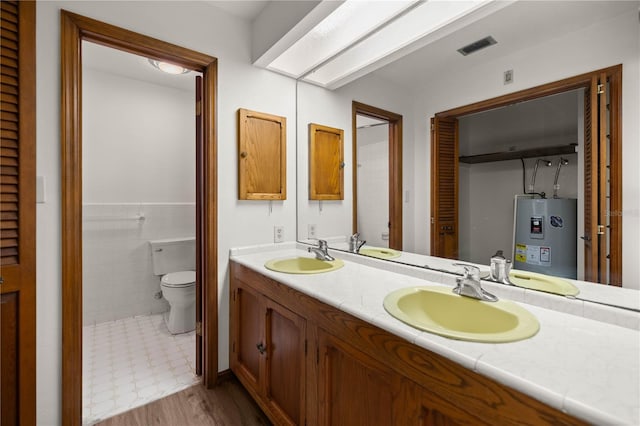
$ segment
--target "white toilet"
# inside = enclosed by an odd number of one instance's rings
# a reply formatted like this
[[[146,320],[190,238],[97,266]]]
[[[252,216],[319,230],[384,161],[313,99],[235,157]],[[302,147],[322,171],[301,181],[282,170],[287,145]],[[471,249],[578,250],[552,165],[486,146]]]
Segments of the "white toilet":
[[[195,270],[195,238],[180,238],[149,241],[151,248],[154,275],[161,275],[161,288],[163,296],[169,303],[170,309],[164,316],[167,327],[172,334],[179,334],[195,330],[195,313],[196,309],[195,286],[196,277]]]

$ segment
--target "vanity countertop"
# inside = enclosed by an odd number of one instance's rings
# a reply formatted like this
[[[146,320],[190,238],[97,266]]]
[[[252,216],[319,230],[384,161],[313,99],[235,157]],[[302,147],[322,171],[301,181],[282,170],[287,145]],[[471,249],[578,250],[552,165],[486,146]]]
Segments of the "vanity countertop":
[[[567,278],[563,278],[576,286],[581,292],[575,297],[580,300],[597,303],[603,306],[620,307],[630,310],[640,312],[640,291],[636,289],[602,285],[593,285],[593,283]],[[487,258],[487,264],[483,265],[464,261],[454,261],[437,257],[409,252],[399,251],[400,256],[391,260],[394,262],[419,267],[426,267],[440,271],[459,272],[459,268],[453,267],[452,262],[472,264],[479,267],[488,276],[490,258]],[[342,240],[331,242],[330,247],[344,251],[348,251],[348,244]],[[309,244],[314,244],[310,239]]]
[[[400,272],[402,268],[389,263],[376,267],[371,266],[354,255],[337,251],[329,251],[333,255],[346,261],[343,268],[324,274],[298,275],[275,272],[265,268],[264,263],[270,259],[297,256],[312,256],[294,243],[231,249],[232,260],[279,282],[403,338],[417,345],[454,361],[467,368],[529,395],[555,408],[594,424],[639,425],[640,418],[640,333],[636,330],[516,301],[536,316],[540,323],[540,331],[532,338],[516,342],[496,344],[468,342],[450,339],[416,329],[392,317],[383,309],[383,299],[390,292],[405,287],[431,285],[446,285],[446,280],[428,280]]]

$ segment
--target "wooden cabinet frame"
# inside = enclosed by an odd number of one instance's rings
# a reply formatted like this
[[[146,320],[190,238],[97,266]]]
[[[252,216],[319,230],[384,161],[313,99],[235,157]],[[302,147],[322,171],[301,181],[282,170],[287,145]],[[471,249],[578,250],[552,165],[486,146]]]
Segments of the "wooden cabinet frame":
[[[239,200],[286,200],[286,118],[270,114],[247,110],[240,108],[238,112],[238,166]]]
[[[344,130],[312,123],[309,126],[309,200],[344,200]]]
[[[306,414],[305,421],[307,425],[327,424],[331,419],[331,385],[329,357],[334,356],[339,352],[356,363],[361,371],[380,372],[382,382],[389,384],[393,397],[391,410],[392,424],[567,424],[580,425],[585,423],[531,397],[463,367],[452,361],[298,291],[239,264],[231,260],[231,298],[239,285],[290,311],[306,321],[306,360],[304,374],[306,378]],[[240,317],[231,313],[231,341],[237,334]],[[257,401],[275,424],[282,424],[262,399]],[[237,372],[232,343],[230,350],[231,370]],[[361,398],[367,391],[356,394],[338,396],[342,398]],[[367,383],[366,376],[356,374],[355,383]],[[378,408],[385,411],[378,419],[388,418],[388,406]],[[375,411],[378,407],[368,407]]]

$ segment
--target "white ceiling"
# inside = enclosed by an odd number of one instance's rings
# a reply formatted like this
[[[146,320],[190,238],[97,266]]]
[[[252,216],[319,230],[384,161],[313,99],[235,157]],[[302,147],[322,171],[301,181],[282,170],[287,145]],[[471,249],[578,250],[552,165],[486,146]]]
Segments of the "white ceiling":
[[[206,3],[209,3],[235,16],[251,21],[260,13],[269,2],[266,0],[205,0]]]
[[[470,68],[556,37],[630,10],[638,10],[639,1],[541,1],[519,0],[490,15],[433,42],[422,48],[372,72],[384,79],[414,90],[423,86],[433,77],[449,70],[463,67]],[[187,90],[193,90],[193,73],[180,76],[171,76],[152,68],[144,58],[89,43],[83,43],[83,64],[88,67],[128,76],[137,79]],[[207,0],[211,5],[248,20],[253,20],[264,8],[269,1],[223,1]],[[497,39],[497,44],[467,56],[458,53],[457,49],[488,35]]]
[[[424,86],[435,75],[441,75],[452,69],[471,68],[543,42],[580,29],[630,10],[638,11],[639,1],[530,1],[520,0],[506,7],[481,20],[475,22],[400,59],[373,72],[374,74],[413,90]],[[499,43],[464,57],[456,50],[488,35],[493,36]]]
[[[168,74],[153,67],[149,62],[147,58],[104,46],[89,42],[83,41],[82,46],[82,61],[83,67],[114,74],[133,79],[163,86],[172,87],[180,90],[195,91],[195,76],[202,74],[193,72],[187,74],[177,75]]]

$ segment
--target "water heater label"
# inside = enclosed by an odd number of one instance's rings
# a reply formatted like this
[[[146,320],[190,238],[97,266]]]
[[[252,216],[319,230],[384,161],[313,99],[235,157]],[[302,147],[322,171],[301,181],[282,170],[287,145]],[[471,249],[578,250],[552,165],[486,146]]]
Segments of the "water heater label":
[[[531,216],[530,219],[530,233],[529,237],[532,239],[544,239],[544,233],[543,229],[544,219],[542,216]]]
[[[521,244],[516,244],[515,257],[516,261],[533,265],[537,265],[551,267],[551,247]]]

